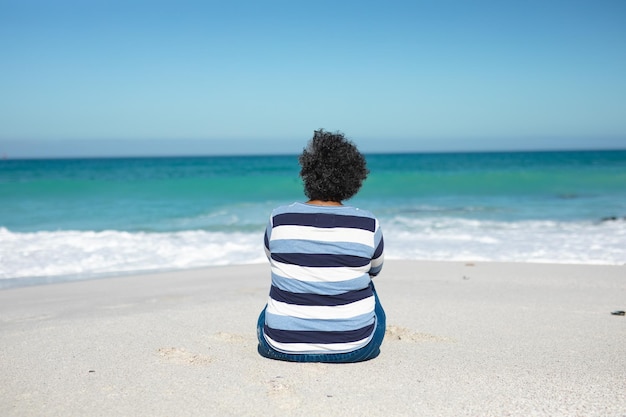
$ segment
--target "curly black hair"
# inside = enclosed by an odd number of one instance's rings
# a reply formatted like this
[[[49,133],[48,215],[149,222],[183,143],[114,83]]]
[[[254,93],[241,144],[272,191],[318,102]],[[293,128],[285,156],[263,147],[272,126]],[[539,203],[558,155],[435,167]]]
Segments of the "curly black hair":
[[[314,136],[308,143],[299,157],[301,168],[300,175],[304,183],[304,193],[311,200],[342,202],[351,198],[358,192],[369,173],[364,156],[358,151],[357,147],[340,132],[332,133],[320,129],[313,132]]]

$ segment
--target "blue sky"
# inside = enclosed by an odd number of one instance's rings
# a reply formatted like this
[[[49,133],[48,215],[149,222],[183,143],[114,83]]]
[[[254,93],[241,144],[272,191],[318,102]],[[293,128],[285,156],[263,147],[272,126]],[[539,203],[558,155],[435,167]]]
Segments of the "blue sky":
[[[626,2],[622,0],[484,1],[245,1],[57,1],[0,0],[0,152],[9,156],[83,156],[299,152],[314,129],[341,130],[365,151],[440,151],[607,148],[626,148]]]

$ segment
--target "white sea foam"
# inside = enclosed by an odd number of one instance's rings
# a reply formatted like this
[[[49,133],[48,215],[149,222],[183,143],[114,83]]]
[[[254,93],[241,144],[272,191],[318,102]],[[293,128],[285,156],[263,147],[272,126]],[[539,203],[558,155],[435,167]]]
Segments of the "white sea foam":
[[[603,264],[616,265],[626,264],[626,221],[592,222],[523,221],[513,222],[480,221],[454,218],[420,219],[405,217],[398,217],[385,225],[386,251],[387,259],[453,260],[462,261],[471,260],[552,263]]]
[[[266,261],[262,246],[262,230],[253,233],[231,232],[188,231],[156,233],[112,231],[68,231],[20,233],[0,228],[0,279],[25,279],[44,276],[49,280],[71,276],[79,279],[101,275],[120,274],[129,272],[180,269],[217,265],[261,263]],[[400,216],[381,221],[385,238],[387,259],[449,260],[464,261],[513,261],[517,262],[607,264],[619,265],[626,264],[626,221],[588,222],[525,221],[515,222],[482,221],[453,218],[421,219]]]
[[[189,231],[166,233],[134,233],[115,231],[91,232],[69,231],[22,233],[14,233],[4,228],[0,228],[0,279],[14,278],[67,276],[71,275],[90,276],[125,272],[192,268],[213,265],[241,264],[263,262],[265,257],[262,247],[262,235],[256,234]]]

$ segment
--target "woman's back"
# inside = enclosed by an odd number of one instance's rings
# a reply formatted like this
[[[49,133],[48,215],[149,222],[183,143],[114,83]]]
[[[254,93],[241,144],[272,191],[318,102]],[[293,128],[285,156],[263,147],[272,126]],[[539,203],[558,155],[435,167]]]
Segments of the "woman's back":
[[[358,192],[369,172],[364,157],[353,144],[341,134],[317,130],[299,158],[305,194],[309,199],[307,203],[296,203],[273,210],[265,235],[265,249],[271,265],[272,283],[268,301],[257,322],[258,352],[265,357],[282,360],[305,362],[357,362],[377,357],[384,336],[386,323],[385,314],[371,279],[381,271],[383,259],[383,239],[377,219],[370,212],[343,205],[343,201],[350,199]]]
[[[366,345],[371,338],[375,327],[375,302],[370,277],[377,274],[382,264],[383,241],[377,220],[370,212],[347,206],[322,206],[298,203],[277,208],[272,214],[265,236],[265,245],[272,270],[272,284],[266,312],[265,337],[269,344],[279,351],[297,353],[336,353],[352,351]]]

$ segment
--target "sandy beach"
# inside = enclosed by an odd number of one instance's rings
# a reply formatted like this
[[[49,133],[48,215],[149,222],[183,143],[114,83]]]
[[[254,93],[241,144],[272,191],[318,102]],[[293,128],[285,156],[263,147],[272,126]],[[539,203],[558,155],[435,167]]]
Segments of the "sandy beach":
[[[388,261],[375,283],[387,313],[388,331],[378,359],[360,364],[296,364],[268,360],[257,355],[255,325],[269,288],[268,264],[221,267],[17,288],[0,291],[0,416],[480,416],[626,416],[626,317],[611,314],[612,310],[626,310],[626,266],[616,266],[398,261]]]

